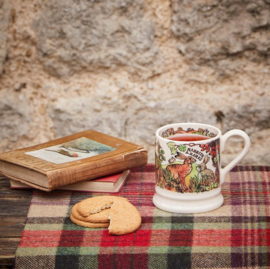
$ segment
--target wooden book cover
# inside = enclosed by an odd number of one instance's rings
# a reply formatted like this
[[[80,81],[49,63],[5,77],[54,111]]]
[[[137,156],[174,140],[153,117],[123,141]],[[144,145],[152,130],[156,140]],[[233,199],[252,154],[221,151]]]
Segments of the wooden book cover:
[[[11,151],[0,154],[0,172],[11,179],[19,181],[41,190],[50,191],[57,188],[79,182],[121,172],[139,166],[147,165],[147,150],[142,146],[92,130],[88,130],[45,143],[30,147]]]

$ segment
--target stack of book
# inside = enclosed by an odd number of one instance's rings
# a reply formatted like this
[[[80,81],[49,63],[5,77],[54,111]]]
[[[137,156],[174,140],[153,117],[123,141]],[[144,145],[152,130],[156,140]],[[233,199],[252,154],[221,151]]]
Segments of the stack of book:
[[[91,180],[88,180],[61,187],[57,188],[60,190],[80,191],[89,192],[119,192],[122,187],[126,181],[130,172],[130,170],[125,170],[124,172],[111,175]],[[29,189],[32,187],[28,185],[16,180],[10,179],[10,185],[11,189]]]
[[[142,146],[92,130],[88,130],[31,147],[11,151],[0,154],[0,173],[10,178],[11,188],[35,188],[46,191],[58,189],[85,191],[94,191],[115,192],[119,191],[127,178],[130,169],[135,167],[147,165],[147,150]]]

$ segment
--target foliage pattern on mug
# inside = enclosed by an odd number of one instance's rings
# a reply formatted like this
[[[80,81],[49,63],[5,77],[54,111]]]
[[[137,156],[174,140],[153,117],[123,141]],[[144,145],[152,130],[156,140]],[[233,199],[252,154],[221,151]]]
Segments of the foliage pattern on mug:
[[[161,188],[175,192],[186,193],[199,193],[212,190],[220,186],[219,169],[220,156],[219,145],[219,139],[204,142],[203,140],[194,142],[184,142],[180,144],[175,141],[171,141],[164,143],[164,141],[156,141],[156,155],[155,159],[156,167],[156,173],[157,185]],[[176,131],[171,128],[162,133],[162,137],[168,137],[178,133],[185,134],[189,133],[203,135],[212,138],[216,136],[207,130],[201,130],[203,129],[196,130],[192,129],[184,130],[179,127]]]
[[[186,130],[185,131],[182,127],[178,127],[175,131],[173,128],[170,128],[164,131],[161,135],[163,138],[167,138],[174,135],[179,134],[194,134],[206,136],[210,138],[215,137],[216,135],[208,130],[209,129],[198,128],[200,129],[189,128]]]

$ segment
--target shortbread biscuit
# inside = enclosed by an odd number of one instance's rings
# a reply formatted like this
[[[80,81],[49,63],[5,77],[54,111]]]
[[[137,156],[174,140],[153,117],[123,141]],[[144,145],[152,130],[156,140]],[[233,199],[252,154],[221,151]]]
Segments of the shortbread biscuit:
[[[86,199],[74,205],[70,216],[71,220],[76,224],[81,226],[94,228],[97,227],[109,227],[109,234],[120,235],[131,233],[135,231],[140,227],[141,223],[141,217],[140,213],[135,206],[132,205],[126,198],[114,196],[99,196]]]
[[[103,210],[111,207],[115,200],[123,200],[127,201],[127,199],[122,197],[112,196],[95,196],[97,197],[92,197],[84,200],[78,203],[77,211],[81,216],[86,217],[92,214],[98,213]]]
[[[72,207],[72,209],[71,214],[78,220],[80,220],[86,222],[91,222],[96,223],[96,222],[100,223],[104,223],[109,222],[109,215],[110,209],[105,209],[98,213],[92,214],[86,217],[81,216],[78,211],[77,209],[78,207],[78,203]]]
[[[71,221],[76,224],[80,226],[91,228],[105,228],[109,226],[109,223],[94,223],[82,221],[77,219],[71,214],[70,217]]]
[[[120,235],[127,234],[135,231],[140,227],[141,223],[141,217],[140,213],[135,206],[133,206],[130,202],[126,201],[116,200],[112,206],[110,210],[109,220],[110,218],[109,234]]]

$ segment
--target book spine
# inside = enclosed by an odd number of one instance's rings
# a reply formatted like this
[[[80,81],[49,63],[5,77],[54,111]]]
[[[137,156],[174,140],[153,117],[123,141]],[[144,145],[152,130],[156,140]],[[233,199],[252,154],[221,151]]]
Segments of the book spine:
[[[147,151],[143,150],[141,151],[137,151],[119,156],[112,158],[105,159],[101,162],[97,164],[86,163],[66,169],[61,169],[52,171],[47,173],[49,186],[48,191],[67,185],[104,176],[124,171],[135,167],[147,165],[148,158]]]

